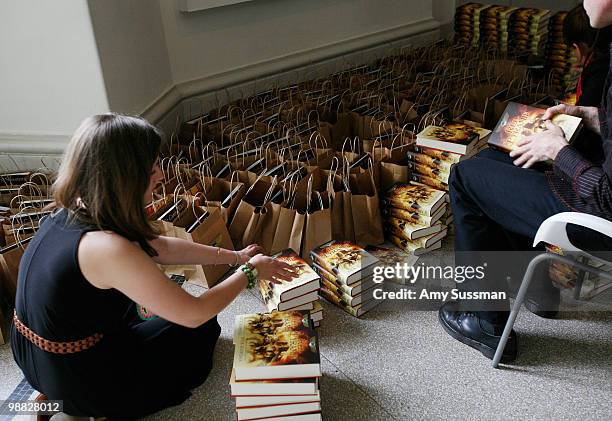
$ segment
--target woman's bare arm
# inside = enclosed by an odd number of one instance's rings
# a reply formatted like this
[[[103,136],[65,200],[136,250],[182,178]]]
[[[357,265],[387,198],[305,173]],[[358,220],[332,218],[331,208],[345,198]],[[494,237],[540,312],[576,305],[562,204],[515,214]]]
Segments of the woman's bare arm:
[[[203,265],[226,264],[240,264],[245,263],[248,259],[261,251],[260,247],[253,245],[242,250],[236,251],[199,244],[187,240],[163,236],[148,242],[157,251],[158,255],[152,259],[157,263],[177,265],[184,264],[198,264]]]
[[[197,298],[190,295],[164,275],[149,256],[137,246],[117,234],[99,231],[85,234],[79,244],[78,253],[79,266],[85,278],[94,286],[103,289],[115,288],[137,303],[146,307],[162,318],[187,327],[196,327],[208,321],[231,303],[247,284],[246,276],[239,271]]]

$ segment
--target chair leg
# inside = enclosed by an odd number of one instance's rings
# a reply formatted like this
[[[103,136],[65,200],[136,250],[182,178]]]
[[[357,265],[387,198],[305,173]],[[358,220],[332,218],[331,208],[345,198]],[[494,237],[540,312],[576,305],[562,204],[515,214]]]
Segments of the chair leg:
[[[531,260],[527,268],[508,319],[498,345],[494,356],[492,366],[497,369],[506,345],[519,311],[523,303],[530,284],[533,278],[536,267],[542,262],[548,259],[547,253],[542,253]]]
[[[576,282],[574,293],[574,298],[575,300],[579,300],[581,291],[587,272],[583,269],[579,269]],[[579,258],[579,261],[584,264],[588,264],[588,258],[584,257],[585,258]]]

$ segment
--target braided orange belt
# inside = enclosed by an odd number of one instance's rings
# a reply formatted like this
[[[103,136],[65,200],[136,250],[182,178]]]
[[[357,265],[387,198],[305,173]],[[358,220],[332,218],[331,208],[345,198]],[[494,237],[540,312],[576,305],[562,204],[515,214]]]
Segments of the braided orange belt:
[[[86,350],[94,346],[103,338],[103,334],[95,333],[95,334],[84,339],[70,342],[56,342],[45,339],[35,333],[26,326],[19,320],[15,310],[13,320],[17,331],[36,346],[44,351],[57,354],[70,354]]]

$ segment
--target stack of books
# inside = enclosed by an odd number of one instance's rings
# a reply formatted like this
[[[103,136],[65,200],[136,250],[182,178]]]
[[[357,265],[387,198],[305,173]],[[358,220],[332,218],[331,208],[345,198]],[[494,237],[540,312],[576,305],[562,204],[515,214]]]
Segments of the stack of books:
[[[379,246],[367,245],[365,250],[380,260],[381,265],[384,267],[395,267],[398,263],[401,265],[413,266],[419,258],[409,253],[404,252],[394,245],[389,242],[386,242]],[[390,281],[402,285],[406,285],[410,283],[410,278],[404,277],[400,274],[392,274],[390,277],[388,273],[384,278],[384,281]]]
[[[558,92],[562,94],[575,89],[579,75],[579,73],[576,68],[578,60],[573,47],[565,43],[563,32],[563,24],[568,12],[558,12],[550,19],[548,31],[548,42],[546,48],[546,59],[547,67],[551,73],[551,84]]]
[[[509,22],[510,44],[510,48],[515,55],[543,55],[548,37],[548,26],[551,14],[550,10],[533,8],[521,8],[514,11],[511,16]]]
[[[307,310],[242,315],[236,317],[234,329],[235,352],[230,382],[231,395],[236,399],[237,420],[276,420],[280,417],[291,417],[290,419],[309,421],[321,420],[319,381],[321,371],[318,339]]]
[[[292,266],[296,272],[296,277],[290,281],[286,281],[278,279],[271,280],[267,279],[260,279],[258,285],[261,296],[268,312],[294,310],[304,310],[311,311],[318,322],[322,319],[322,309],[318,303],[318,292],[321,285],[320,281],[320,277],[293,249],[286,249],[272,256],[276,260],[282,261]]]
[[[441,221],[447,211],[448,205],[447,200],[448,194],[444,191],[420,184],[412,182],[410,184],[400,183],[395,184],[387,193],[383,203],[383,213],[387,219],[386,230],[390,242],[404,251],[416,255],[420,255],[440,248],[442,239],[447,235],[447,227]]]
[[[444,191],[448,191],[448,181],[452,165],[477,153],[487,146],[487,136],[491,133],[488,129],[474,127],[461,123],[449,123],[442,126],[428,126],[417,135],[416,146],[413,151],[407,153],[408,165],[412,172],[410,180]]]
[[[482,43],[485,47],[505,52],[508,51],[509,31],[509,23],[511,15],[519,8],[515,7],[499,6],[495,5],[485,9],[482,13],[480,21],[480,28]]]
[[[457,7],[455,15],[454,26],[457,42],[473,46],[478,46],[480,41],[480,21],[482,12],[490,6],[477,3],[468,3],[461,6]]]
[[[373,279],[373,271],[380,261],[360,246],[351,242],[333,240],[312,250],[310,254],[315,271],[320,275],[321,279],[320,295],[328,301],[336,305],[355,317],[359,317],[368,312],[382,301],[373,298],[373,291],[377,285]]]

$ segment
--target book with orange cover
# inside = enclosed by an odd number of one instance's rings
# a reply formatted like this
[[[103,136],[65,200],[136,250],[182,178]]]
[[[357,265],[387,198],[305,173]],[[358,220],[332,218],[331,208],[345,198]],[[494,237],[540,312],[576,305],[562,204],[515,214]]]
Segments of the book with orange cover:
[[[449,173],[452,165],[452,163],[447,160],[445,160],[423,153],[412,152],[408,151],[406,155],[409,162],[412,162],[416,164],[420,164],[425,165],[429,167],[441,170],[441,171]]]
[[[464,155],[439,150],[425,147],[421,147],[415,144],[414,149],[415,154],[423,154],[431,157],[437,160],[442,161],[450,166],[451,165],[459,162],[463,159]],[[412,158],[408,157],[409,161]]]
[[[416,163],[412,162],[408,162],[408,168],[415,173],[434,179],[447,184],[450,176],[450,172],[449,171],[438,169],[440,168],[431,167],[425,164]]]
[[[425,185],[434,188],[434,189],[446,192],[449,191],[448,183],[436,178],[424,175],[418,173],[414,173],[409,176],[411,181],[420,185]]]
[[[442,126],[429,126],[422,130],[417,136],[416,142],[417,146],[427,147],[464,155],[470,154],[480,140],[489,135],[490,131],[483,128],[479,128],[460,123],[449,123]]]
[[[408,184],[404,183],[397,183],[390,188],[386,195],[384,203],[388,206],[409,211],[416,212],[427,217],[433,216],[446,202],[447,193],[443,191],[431,187],[412,183]]]
[[[390,227],[388,237],[391,242],[405,252],[414,254],[416,256],[441,248],[442,239],[446,236],[447,230],[445,229],[440,232],[427,237],[423,237],[413,241],[401,237],[401,232],[392,227]]]
[[[546,130],[545,121],[541,118],[546,110],[527,105],[513,102],[509,102],[496,126],[488,140],[489,145],[504,151],[509,152],[517,148],[517,142],[530,135]],[[562,129],[565,134],[566,139],[571,143],[579,132],[582,124],[581,118],[563,114],[557,114],[551,121]]]
[[[309,377],[321,377],[320,359],[317,336],[312,324],[308,311],[287,311],[270,313],[241,315],[236,317],[234,329],[234,340],[235,344],[234,363],[235,378],[237,381],[248,380],[302,378]]]
[[[356,306],[350,306],[344,299],[325,288],[323,285],[320,290],[320,295],[328,301],[336,305],[342,309],[346,312],[355,317],[360,317],[367,312],[376,306],[380,304],[383,300],[371,299]]]
[[[415,240],[419,238],[428,236],[434,234],[443,230],[444,226],[439,222],[431,226],[426,226],[421,224],[415,223],[392,217],[388,217],[387,222],[393,227],[399,230],[403,233],[404,237],[410,240]]]
[[[331,273],[346,285],[350,285],[372,274],[375,264],[378,263],[378,259],[366,252],[363,247],[348,241],[339,241],[333,240],[313,249],[310,254],[314,262]]]
[[[279,304],[280,303],[295,299],[311,292],[316,291],[319,287],[319,276],[296,252],[291,249],[286,249],[272,256],[276,260],[284,262],[290,265],[295,270],[297,276],[289,281],[277,280],[278,284],[267,279],[259,279],[258,285],[263,300],[269,311],[280,309]]]
[[[441,220],[447,211],[447,205],[445,204],[438,209],[432,216],[425,216],[417,212],[407,210],[393,207],[386,207],[382,209],[383,216],[397,218],[414,223],[419,224],[426,226],[430,226]],[[365,250],[369,250],[367,246]]]

